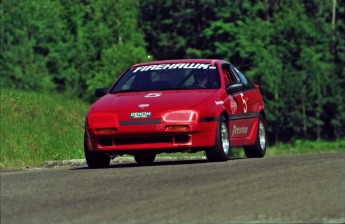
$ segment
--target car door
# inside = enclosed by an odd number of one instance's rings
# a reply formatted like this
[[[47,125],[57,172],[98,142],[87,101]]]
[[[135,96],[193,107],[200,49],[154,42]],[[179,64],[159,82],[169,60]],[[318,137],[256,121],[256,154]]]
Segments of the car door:
[[[245,145],[247,140],[246,137],[248,137],[253,130],[255,120],[257,117],[255,106],[255,95],[252,91],[255,86],[251,86],[252,83],[245,80],[237,74],[237,70],[231,65],[227,66],[229,67],[225,67],[226,73],[230,81],[230,85],[236,83],[243,83],[243,89],[235,93],[229,95],[228,97],[234,99],[231,106],[232,110],[229,119],[229,133],[231,140],[231,146],[236,146]],[[237,108],[234,111],[233,108]]]
[[[253,116],[257,115],[257,111],[258,105],[259,105],[261,100],[259,91],[251,81],[240,71],[236,68],[237,67],[232,66],[232,69],[234,73],[239,79],[240,81],[243,85],[243,90],[240,94],[247,107],[246,108],[245,107],[247,116],[249,116],[253,115]]]

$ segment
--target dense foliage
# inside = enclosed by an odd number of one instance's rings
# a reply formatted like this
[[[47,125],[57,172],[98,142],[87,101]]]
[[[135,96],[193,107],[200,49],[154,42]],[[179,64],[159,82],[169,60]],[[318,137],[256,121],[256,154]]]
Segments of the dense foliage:
[[[1,86],[19,88],[29,90],[56,90],[87,99],[96,86],[106,86],[111,84],[115,75],[118,75],[131,64],[148,59],[147,58],[143,33],[139,32],[137,24],[138,6],[137,2],[133,0],[95,1],[39,0],[35,1],[29,0],[6,0],[1,2],[1,58],[2,74]]]
[[[284,1],[274,0],[240,0],[236,1],[224,0],[186,0],[182,1],[164,0],[106,0],[100,1],[32,0],[5,0],[0,2],[1,18],[1,79],[0,86],[39,91],[58,91],[87,100],[91,99],[94,88],[107,86],[131,64],[149,60],[148,55],[156,59],[187,58],[218,58],[231,61],[262,87],[265,100],[271,141],[289,141],[299,138],[312,139],[338,139],[345,136],[345,99],[344,95],[345,77],[345,34],[345,7],[341,1],[309,0]]]

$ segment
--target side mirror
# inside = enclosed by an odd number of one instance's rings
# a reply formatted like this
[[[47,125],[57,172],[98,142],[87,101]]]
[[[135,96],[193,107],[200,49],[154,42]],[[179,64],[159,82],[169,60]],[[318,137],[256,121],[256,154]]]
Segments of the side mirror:
[[[232,84],[228,86],[227,86],[226,90],[228,94],[234,94],[234,93],[242,91],[244,86],[243,83],[235,83],[233,84]]]
[[[107,88],[99,88],[95,90],[95,96],[97,97],[101,97],[107,94],[108,90]]]

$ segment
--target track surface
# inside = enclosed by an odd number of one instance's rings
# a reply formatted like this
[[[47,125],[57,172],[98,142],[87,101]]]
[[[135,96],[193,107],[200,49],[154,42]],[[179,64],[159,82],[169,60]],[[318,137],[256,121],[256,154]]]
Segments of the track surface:
[[[162,223],[275,223],[279,222],[340,223],[345,222],[345,154],[270,157],[259,159],[234,159],[227,162],[217,163],[209,163],[203,160],[191,161],[159,162],[151,166],[140,167],[133,163],[114,165],[107,169],[67,168],[60,168],[10,172],[1,172],[1,223]]]

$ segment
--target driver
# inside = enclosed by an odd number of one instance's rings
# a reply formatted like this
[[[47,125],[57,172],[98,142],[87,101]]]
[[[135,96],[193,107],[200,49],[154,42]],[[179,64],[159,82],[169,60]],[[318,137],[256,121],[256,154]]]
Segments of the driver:
[[[194,78],[195,80],[194,85],[199,85],[206,86],[206,85],[208,81],[207,77],[207,73],[205,72],[201,73],[198,73],[194,74]]]

